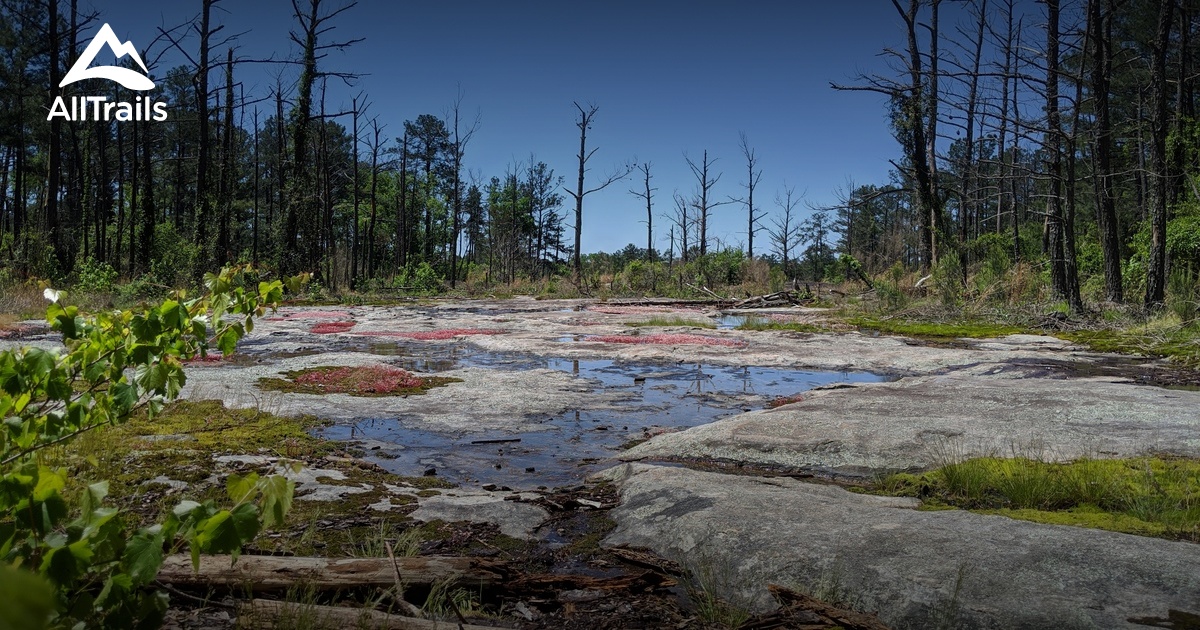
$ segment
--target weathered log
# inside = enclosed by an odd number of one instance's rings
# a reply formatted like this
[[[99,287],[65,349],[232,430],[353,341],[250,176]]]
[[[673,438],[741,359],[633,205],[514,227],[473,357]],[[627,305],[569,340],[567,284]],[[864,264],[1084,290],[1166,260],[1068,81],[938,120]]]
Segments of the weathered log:
[[[382,630],[494,630],[494,627],[469,624],[461,624],[457,622],[420,619],[391,614],[371,609],[302,604],[270,600],[256,599],[237,605],[238,627],[243,628],[268,629],[278,627],[298,627],[297,620],[303,620],[305,627],[337,629],[346,628],[368,628]]]
[[[661,557],[647,551],[620,546],[606,549],[608,552],[626,562],[657,571],[664,574],[680,576],[684,574],[683,568],[677,563]]]
[[[768,590],[780,604],[782,608],[775,613],[782,615],[795,611],[805,611],[813,613],[846,630],[891,630],[876,615],[851,611],[839,608],[802,593],[769,583]],[[777,627],[779,626],[760,625],[756,626],[747,624],[746,628],[751,629]],[[764,619],[760,623],[768,621]]]
[[[496,559],[437,556],[396,558],[395,566],[388,558],[368,558],[336,559],[311,557],[241,556],[235,564],[229,556],[202,556],[198,572],[193,570],[190,556],[179,554],[166,557],[157,577],[159,581],[179,587],[197,587],[214,586],[252,589],[256,591],[279,591],[301,583],[319,590],[328,590],[361,587],[390,587],[395,584],[397,571],[405,586],[424,585],[447,581],[454,587],[474,588],[505,582],[509,573],[506,563]]]
[[[602,578],[583,575],[565,574],[542,574],[524,575],[511,579],[505,586],[506,590],[512,593],[526,594],[533,593],[557,593],[562,591],[643,592],[661,588],[669,588],[676,585],[676,580],[655,571],[647,571],[642,573]]]

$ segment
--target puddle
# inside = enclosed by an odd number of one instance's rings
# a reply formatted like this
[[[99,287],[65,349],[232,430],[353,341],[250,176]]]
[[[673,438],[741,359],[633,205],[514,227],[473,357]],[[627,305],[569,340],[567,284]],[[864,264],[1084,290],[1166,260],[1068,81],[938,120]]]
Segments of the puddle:
[[[758,321],[764,319],[760,316],[741,314],[727,314],[723,313],[714,319],[718,330],[736,329],[748,322]]]
[[[456,435],[423,430],[419,416],[367,420],[323,428],[318,432],[324,438],[362,442],[371,460],[399,475],[420,476],[432,467],[438,476],[467,485],[490,483],[514,488],[557,487],[577,484],[590,473],[611,465],[610,459],[631,441],[647,439],[651,434],[688,428],[749,410],[761,409],[772,399],[839,382],[882,381],[883,377],[868,373],[818,372],[749,366],[741,367],[664,363],[630,363],[607,360],[551,359],[483,352],[468,346],[450,345],[437,354],[424,347],[418,356],[402,344],[388,345],[401,366],[426,372],[470,366],[508,369],[546,368],[569,373],[594,385],[594,391],[622,394],[616,409],[577,409],[555,416],[530,418],[540,426],[537,430],[515,433],[491,432]]]

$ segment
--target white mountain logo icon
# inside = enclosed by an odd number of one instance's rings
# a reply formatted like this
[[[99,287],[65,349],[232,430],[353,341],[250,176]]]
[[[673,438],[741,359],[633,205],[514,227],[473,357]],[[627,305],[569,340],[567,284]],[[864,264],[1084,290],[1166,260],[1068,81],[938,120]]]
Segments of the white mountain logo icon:
[[[118,59],[129,55],[144,72],[148,73],[146,66],[132,43],[127,41],[123,43],[119,40],[109,24],[105,23],[60,83],[59,88],[84,79],[101,78],[114,81],[129,89],[141,91],[153,89],[155,85],[148,77],[128,68],[108,65],[104,66],[89,67],[102,47],[106,45]]]

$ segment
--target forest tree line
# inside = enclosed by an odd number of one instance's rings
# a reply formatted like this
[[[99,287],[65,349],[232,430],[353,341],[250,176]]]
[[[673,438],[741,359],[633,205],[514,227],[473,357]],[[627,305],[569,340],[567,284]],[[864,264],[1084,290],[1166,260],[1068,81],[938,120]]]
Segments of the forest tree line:
[[[1039,272],[1057,298],[1080,310],[1085,296],[1098,302],[1162,305],[1170,287],[1177,298],[1194,302],[1200,265],[1200,158],[1195,107],[1197,3],[1192,0],[1046,0],[1034,6],[1012,0],[973,0],[965,4],[966,18],[948,26],[939,19],[945,10],[963,5],[935,0],[895,0],[891,3],[905,25],[903,44],[883,51],[896,72],[890,75],[867,75],[832,86],[840,90],[872,92],[886,96],[892,130],[901,150],[890,181],[850,187],[837,210],[842,249],[876,271],[898,262],[946,277],[1024,262]]]
[[[310,270],[332,287],[404,286],[433,279],[451,286],[474,275],[496,283],[555,276],[583,277],[588,269],[620,274],[634,260],[672,270],[721,256],[764,261],[789,277],[824,279],[859,269],[872,276],[894,268],[964,285],[983,269],[995,275],[1024,264],[1046,282],[1053,294],[1078,310],[1085,300],[1161,305],[1170,292],[1194,299],[1200,268],[1200,129],[1195,120],[1196,0],[1049,0],[1032,5],[1011,0],[892,0],[903,29],[884,54],[892,71],[836,81],[833,89],[881,93],[899,150],[888,182],[850,183],[833,207],[812,207],[793,188],[764,189],[759,159],[745,135],[725,174],[709,151],[683,157],[695,180],[678,183],[669,195],[648,161],[603,172],[589,163],[602,140],[591,133],[598,106],[574,103],[579,140],[578,170],[564,176],[533,155],[497,174],[470,173],[463,165],[480,117],[463,109],[461,93],[442,112],[417,115],[395,130],[382,125],[364,93],[345,108],[325,97],[331,85],[357,79],[329,63],[327,52],[352,47],[360,40],[331,29],[355,3],[292,0],[294,59],[244,59],[213,17],[218,0],[198,0],[196,21],[164,29],[140,54],[150,63],[170,51],[189,61],[158,76],[150,97],[170,103],[169,121],[64,121],[44,115],[53,97],[92,94],[132,100],[111,82],[92,80],[56,87],[99,22],[74,0],[5,0],[0,3],[0,265],[13,277],[63,277],[84,265],[106,265],[122,276],[175,284],[230,261],[249,261],[286,274]],[[585,254],[579,246],[587,195],[614,184],[628,187],[631,204],[645,204],[645,244],[609,254]],[[736,244],[709,229],[715,212],[742,214],[745,228]],[[277,80],[266,93],[251,93],[240,78],[271,63]]]

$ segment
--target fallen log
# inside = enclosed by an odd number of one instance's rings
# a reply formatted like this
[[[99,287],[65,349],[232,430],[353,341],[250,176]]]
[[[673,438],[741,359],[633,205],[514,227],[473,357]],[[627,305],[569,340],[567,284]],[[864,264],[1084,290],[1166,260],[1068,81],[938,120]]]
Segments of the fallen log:
[[[455,622],[420,619],[385,613],[377,610],[316,605],[257,599],[237,605],[238,627],[259,629],[299,627],[302,619],[304,627],[339,629],[344,628],[368,628],[382,630],[493,630],[495,627],[466,624]]]
[[[675,586],[677,582],[666,575],[653,571],[647,571],[642,573],[605,578],[571,574],[545,574],[523,575],[512,579],[504,586],[509,592],[522,594],[537,593],[558,593],[563,591],[636,592],[643,592],[660,588],[669,588]]]
[[[621,546],[605,549],[611,554],[626,562],[642,567],[651,569],[663,574],[680,576],[684,574],[683,568],[677,563],[660,557],[652,553],[645,551]]]
[[[868,614],[842,609],[802,593],[773,584],[768,584],[769,593],[780,603],[781,609],[741,626],[741,630],[761,630],[797,627],[794,623],[790,625],[777,625],[776,622],[788,624],[787,616],[802,616],[798,613],[810,613],[816,616],[825,627],[833,624],[846,630],[891,630],[874,614]]]
[[[310,557],[251,556],[243,555],[234,564],[230,556],[202,556],[199,569],[194,571],[189,555],[178,554],[166,557],[157,577],[158,581],[180,587],[208,587],[249,588],[257,592],[283,590],[301,583],[321,591],[361,587],[393,587],[398,577],[406,586],[423,585],[446,582],[455,587],[475,588],[500,584],[507,580],[509,571],[506,563],[497,559],[432,556],[397,558],[395,564],[387,558],[360,558],[338,559]]]

